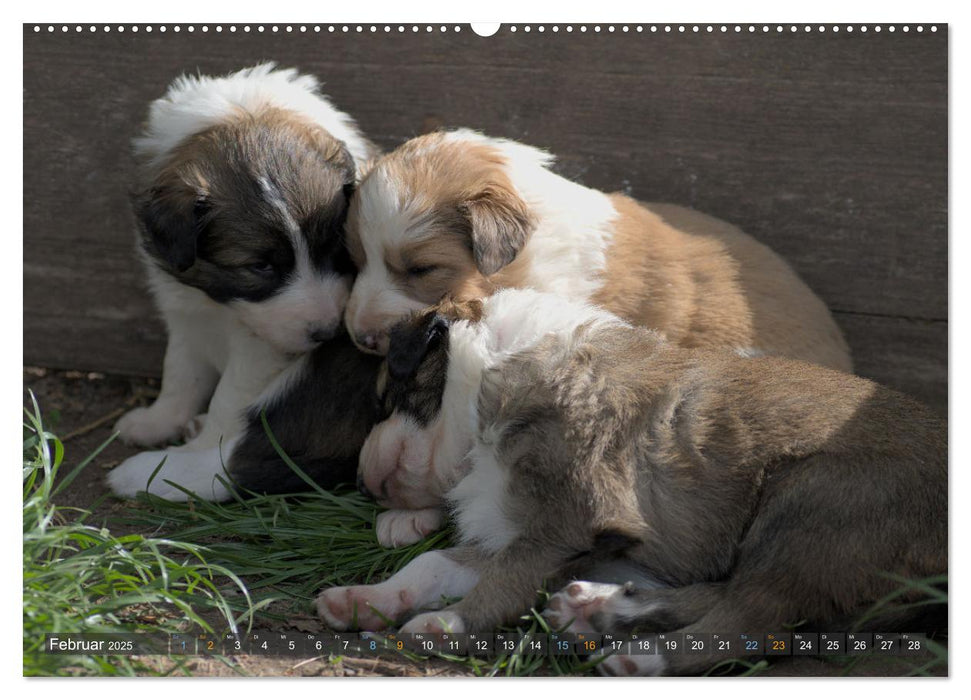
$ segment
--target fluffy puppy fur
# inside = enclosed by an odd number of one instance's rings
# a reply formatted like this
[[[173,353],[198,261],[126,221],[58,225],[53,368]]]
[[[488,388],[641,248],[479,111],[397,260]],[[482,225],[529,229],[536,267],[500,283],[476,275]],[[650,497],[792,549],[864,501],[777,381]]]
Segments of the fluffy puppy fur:
[[[367,352],[387,353],[389,328],[402,316],[436,302],[446,293],[459,300],[483,298],[500,288],[531,288],[603,307],[630,322],[660,331],[672,342],[685,347],[730,347],[749,352],[790,356],[849,372],[851,365],[847,346],[826,307],[777,255],[733,226],[691,210],[668,204],[642,204],[619,193],[605,194],[566,180],[550,171],[552,156],[533,147],[465,130],[419,136],[379,160],[366,176],[348,214],[348,246],[359,270],[346,311],[346,324],[356,343]]]
[[[169,333],[160,395],[151,407],[137,409],[123,416],[116,426],[123,440],[135,445],[155,445],[188,436],[187,450],[208,449],[239,434],[244,424],[244,412],[292,360],[338,334],[354,271],[342,240],[349,197],[357,180],[357,164],[376,153],[348,116],[338,111],[319,93],[316,78],[264,64],[219,78],[183,76],[173,83],[164,97],[152,103],[145,132],[133,144],[141,166],[141,182],[133,198],[138,228],[138,250],[147,270],[149,283]],[[126,495],[145,486],[148,475],[127,462],[108,478],[115,492]]]
[[[947,426],[919,403],[870,381],[803,362],[774,357],[744,358],[732,352],[684,349],[601,310],[534,292],[504,291],[478,304],[445,304],[414,317],[392,335],[385,392],[396,420],[421,425],[401,442],[401,454],[420,449],[435,465],[425,481],[447,496],[458,528],[460,547],[422,555],[381,585],[326,589],[318,599],[318,611],[334,628],[381,628],[387,620],[402,620],[449,597],[464,596],[460,602],[410,619],[401,631],[489,631],[515,620],[533,605],[545,579],[560,585],[578,576],[594,582],[572,582],[549,603],[553,625],[598,632],[664,631],[737,633],[786,629],[796,623],[806,630],[844,629],[898,585],[893,576],[915,580],[947,572]],[[710,668],[719,658],[706,655],[611,657],[602,667],[612,673],[692,673]],[[380,503],[425,504],[422,496],[399,471],[363,476]],[[862,629],[893,630],[910,619],[892,614],[868,621]],[[469,456],[447,465],[436,458],[441,451]],[[616,585],[632,575],[649,586]],[[432,430],[438,420],[449,421],[444,433]]]

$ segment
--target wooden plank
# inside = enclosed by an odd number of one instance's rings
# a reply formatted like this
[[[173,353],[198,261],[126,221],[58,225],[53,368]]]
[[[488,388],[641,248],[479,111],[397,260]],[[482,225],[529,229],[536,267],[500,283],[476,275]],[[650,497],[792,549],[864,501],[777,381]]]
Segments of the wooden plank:
[[[882,317],[947,321],[947,30],[942,25],[937,33],[698,33],[502,33],[488,39],[461,33],[274,33],[266,32],[36,33],[24,27],[25,360],[32,363],[156,374],[162,335],[132,257],[131,219],[126,196],[132,173],[128,145],[148,106],[181,71],[225,72],[268,58],[318,74],[337,104],[355,116],[367,133],[388,149],[431,124],[472,127],[549,148],[558,155],[560,171],[593,187],[623,190],[646,200],[684,203],[738,224],[781,253],[844,320],[860,368],[893,366],[898,386],[919,386],[930,370],[919,357],[946,358],[946,346],[928,355],[925,344],[946,340],[946,331],[892,331]],[[940,397],[943,364],[928,395]]]
[[[908,394],[924,402],[944,416],[948,416],[948,324],[944,322],[836,313],[836,320],[844,332],[853,353],[856,373]]]

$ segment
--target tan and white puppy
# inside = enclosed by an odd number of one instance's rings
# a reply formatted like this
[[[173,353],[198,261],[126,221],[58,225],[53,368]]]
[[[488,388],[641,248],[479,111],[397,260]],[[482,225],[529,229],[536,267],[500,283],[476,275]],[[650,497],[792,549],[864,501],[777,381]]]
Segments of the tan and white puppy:
[[[358,179],[358,164],[377,153],[351,120],[320,94],[316,78],[266,63],[222,77],[184,76],[177,79],[163,97],[152,103],[144,133],[133,142],[142,177],[134,196],[139,254],[147,269],[149,284],[167,326],[168,339],[160,394],[152,406],[133,410],[121,418],[116,427],[125,442],[146,447],[188,437],[187,450],[207,450],[235,437],[243,428],[245,411],[292,360],[339,334],[354,271],[344,245],[343,231],[350,195]],[[159,460],[133,458],[111,473],[108,480],[116,494],[131,495],[143,488]],[[186,477],[167,468],[162,477]]]
[[[621,194],[605,194],[562,178],[549,170],[553,157],[537,148],[464,130],[428,134],[411,140],[378,161],[365,177],[348,214],[348,246],[359,270],[346,311],[346,324],[355,342],[366,351],[386,354],[389,328],[404,315],[435,303],[446,294],[457,300],[484,298],[500,288],[530,288],[601,306],[636,325],[653,328],[683,347],[730,347],[745,352],[789,356],[845,371],[852,369],[847,345],[824,304],[775,253],[733,226],[697,212],[670,204],[643,204]]]
[[[418,487],[404,468],[363,474],[365,484],[380,502],[420,507],[444,496],[452,508],[460,542],[458,548],[423,554],[380,585],[327,588],[318,599],[318,612],[334,629],[381,629],[391,621],[407,621],[402,632],[488,632],[515,621],[535,604],[544,582],[567,586],[551,600],[547,613],[555,627],[598,632],[727,632],[850,629],[891,631],[913,623],[923,593],[910,590],[902,606],[867,618],[875,603],[898,591],[899,581],[935,577],[947,572],[947,432],[945,423],[915,401],[861,378],[783,357],[746,358],[725,350],[684,349],[598,308],[531,291],[506,290],[477,303],[447,301],[396,326],[391,335],[383,397],[394,421],[413,423],[396,449],[400,455],[419,454],[435,466]],[[701,673],[722,659],[707,654],[608,658],[600,669],[612,674]],[[413,615],[459,595],[463,599],[438,612]]]

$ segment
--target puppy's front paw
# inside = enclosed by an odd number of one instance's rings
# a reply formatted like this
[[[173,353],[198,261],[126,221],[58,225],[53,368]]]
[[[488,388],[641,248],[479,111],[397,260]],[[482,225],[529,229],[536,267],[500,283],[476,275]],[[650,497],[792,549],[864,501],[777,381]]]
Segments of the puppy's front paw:
[[[465,622],[459,614],[450,610],[443,610],[420,614],[413,618],[400,628],[400,632],[405,633],[464,633],[466,629]]]
[[[332,629],[340,631],[355,629],[370,631],[380,631],[393,624],[408,608],[408,598],[405,591],[395,593],[384,590],[378,585],[369,586],[335,587],[324,590],[317,598],[317,607],[318,613]]]
[[[222,501],[231,496],[226,484],[231,480],[223,470],[222,459],[218,449],[205,451],[189,451],[172,448],[167,450],[141,452],[129,458],[109,473],[107,479],[110,488],[117,496],[134,497],[139,491],[146,491],[170,501],[186,501],[189,497],[186,490],[205,500]]]
[[[147,408],[137,408],[123,415],[115,425],[115,429],[119,434],[120,439],[128,445],[149,447],[170,442],[180,437],[185,421],[184,417],[172,414],[162,409],[158,409],[157,404]]]
[[[572,632],[587,632],[592,633],[608,631],[609,620],[613,619],[613,608],[617,598],[623,596],[624,587],[619,585],[581,581],[574,581],[550,598],[543,615],[553,627],[558,629],[568,625],[567,629]],[[596,621],[591,619],[596,614]]]
[[[425,537],[441,528],[444,518],[442,511],[438,509],[423,509],[421,510],[391,510],[380,513],[376,520],[376,537],[379,544],[384,547],[393,548],[405,546],[416,543]]]

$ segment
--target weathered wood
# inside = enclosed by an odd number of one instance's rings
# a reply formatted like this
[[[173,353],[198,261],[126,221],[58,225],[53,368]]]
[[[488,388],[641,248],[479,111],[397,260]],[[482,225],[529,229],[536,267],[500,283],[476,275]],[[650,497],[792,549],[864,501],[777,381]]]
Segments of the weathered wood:
[[[326,92],[384,147],[390,148],[431,124],[468,126],[550,148],[562,173],[603,190],[621,189],[646,200],[683,203],[738,224],[782,254],[835,311],[850,340],[859,369],[944,407],[947,393],[947,32],[830,32],[683,33],[507,32],[483,40],[470,32],[340,33],[258,32],[102,33],[34,33],[30,24],[24,33],[25,360],[52,366],[157,374],[162,334],[133,259],[127,192],[132,175],[127,146],[152,101],[182,71],[223,73],[267,58],[317,74],[326,82]]]

